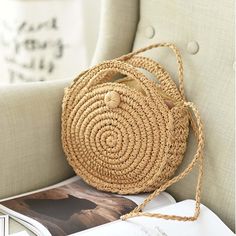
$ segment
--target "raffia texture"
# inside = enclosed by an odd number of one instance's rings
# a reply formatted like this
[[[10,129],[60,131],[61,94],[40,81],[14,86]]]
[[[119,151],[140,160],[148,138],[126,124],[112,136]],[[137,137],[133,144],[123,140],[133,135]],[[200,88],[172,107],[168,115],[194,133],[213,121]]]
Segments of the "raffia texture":
[[[198,112],[194,104],[186,101],[184,93],[183,76],[183,65],[180,54],[175,45],[167,43],[152,45],[116,59],[104,62],[80,74],[66,90],[63,101],[62,122],[62,142],[68,161],[78,175],[82,177],[86,182],[100,190],[123,194],[131,194],[154,191],[143,203],[128,214],[121,217],[125,219],[140,215],[179,220],[194,220],[198,217],[200,210],[200,190],[202,175],[202,155],[204,143],[203,138],[202,123]],[[200,165],[196,194],[196,206],[194,216],[188,217],[154,214],[141,212],[145,205],[162,191],[188,174],[198,161]],[[179,86],[175,84],[170,75],[161,65],[149,58],[137,55],[143,52],[156,47],[167,47],[173,50],[176,56],[179,75]],[[196,154],[189,166],[178,176],[172,177],[182,161],[186,147],[189,130],[189,122],[193,127],[198,143]],[[150,80],[139,70],[141,69],[148,71],[154,75],[158,83]],[[118,73],[124,75],[124,78],[114,80],[114,76]]]

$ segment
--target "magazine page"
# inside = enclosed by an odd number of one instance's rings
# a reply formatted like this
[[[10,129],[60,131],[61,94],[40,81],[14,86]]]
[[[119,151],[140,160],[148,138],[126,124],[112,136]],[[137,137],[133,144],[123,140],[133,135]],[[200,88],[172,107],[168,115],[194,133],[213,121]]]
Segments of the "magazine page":
[[[0,204],[0,212],[5,213],[11,216],[9,221],[10,225],[10,229],[12,227],[21,227],[23,231],[26,227],[28,235],[36,235],[41,236],[51,235],[49,231],[43,225],[31,218],[21,214],[18,212],[12,210]],[[73,182],[81,178],[77,176],[75,176],[61,182],[48,187],[33,191],[10,197],[3,199],[0,200],[0,203],[4,201],[10,200],[36,193],[50,189],[62,186]]]
[[[231,236],[235,235],[220,219],[218,216],[213,213],[213,212],[203,205],[201,205],[201,212],[199,217],[196,221],[190,222],[184,222],[173,220],[166,220],[157,218],[145,217],[137,217],[131,218],[125,221],[121,221],[121,220],[107,224],[106,227],[97,227],[96,231],[92,229],[78,233],[72,235],[74,236],[95,236],[99,235],[106,236],[121,236],[125,235],[134,236],[199,236],[203,235],[210,236],[212,235],[217,236]],[[153,210],[149,212],[159,212],[165,214],[172,214],[184,216],[192,216],[195,205],[195,201],[191,200],[186,200],[181,202],[162,208],[158,210]]]
[[[29,235],[26,231],[23,231],[9,235],[12,236],[29,236]]]
[[[18,223],[23,226],[20,228],[24,229],[24,227],[25,227],[30,235],[45,236],[51,236],[51,235],[47,228],[37,221],[31,218],[20,214],[11,210],[12,209],[7,208],[2,205],[0,205],[0,211],[6,213],[4,214],[8,214],[10,219],[10,228],[13,223],[16,224]]]
[[[111,222],[119,219],[121,215],[125,214],[129,212],[145,199],[147,194],[136,195],[132,196],[125,196],[99,191],[88,185],[84,181],[77,176],[66,182],[66,184],[52,188],[47,188],[46,190],[22,195],[15,198],[6,199],[0,203],[0,211],[7,213],[12,216],[23,224],[27,222],[26,228],[31,224],[37,231],[31,230],[38,235],[40,231],[42,235],[68,235]],[[153,203],[148,206],[149,208],[154,207],[160,207],[174,203],[175,201],[168,193],[162,193]]]
[[[0,215],[0,236],[8,236],[8,225],[9,217],[6,215]]]

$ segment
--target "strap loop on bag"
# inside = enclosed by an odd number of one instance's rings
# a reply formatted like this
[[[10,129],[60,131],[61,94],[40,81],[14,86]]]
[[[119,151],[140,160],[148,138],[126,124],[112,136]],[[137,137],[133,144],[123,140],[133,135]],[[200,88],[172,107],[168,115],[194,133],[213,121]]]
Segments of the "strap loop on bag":
[[[194,120],[190,118],[193,130],[198,142],[197,147],[196,153],[191,163],[186,167],[184,171],[175,177],[171,179],[164,184],[147,197],[142,204],[141,204],[128,214],[121,216],[122,221],[132,217],[139,216],[157,217],[158,218],[169,219],[181,221],[192,221],[196,220],[200,213],[200,200],[201,186],[203,171],[203,152],[204,144],[203,125],[198,111],[196,107],[193,103],[189,102],[185,102],[184,105],[190,108],[193,112],[195,116],[196,125],[193,124]],[[195,198],[196,202],[195,207],[195,211],[193,216],[187,216],[167,215],[158,213],[154,213],[142,212],[141,211],[146,205],[163,191],[171,185],[175,183],[183,178],[190,173],[198,161],[199,163],[199,173],[196,188],[196,193]]]
[[[130,64],[137,68],[141,68],[151,73],[155,76],[155,78],[160,85],[161,89],[167,94],[169,95],[169,97],[177,101],[184,101],[184,99],[181,94],[175,83],[168,72],[158,63],[155,61],[149,58],[140,56],[134,56],[128,60],[126,62]]]
[[[116,59],[118,60],[125,61],[136,55],[146,51],[150,50],[154,48],[165,47],[172,49],[176,57],[178,66],[178,72],[179,86],[179,90],[184,100],[185,98],[184,90],[183,75],[183,64],[181,56],[179,51],[175,45],[171,43],[157,43],[159,44],[154,44],[130,53],[125,55],[118,58]]]

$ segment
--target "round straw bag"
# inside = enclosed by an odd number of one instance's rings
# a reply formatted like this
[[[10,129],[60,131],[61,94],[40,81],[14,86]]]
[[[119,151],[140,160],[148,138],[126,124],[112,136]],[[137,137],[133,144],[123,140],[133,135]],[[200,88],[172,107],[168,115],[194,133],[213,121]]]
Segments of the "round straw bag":
[[[131,194],[154,191],[142,204],[126,215],[122,216],[122,220],[139,215],[153,216],[167,219],[188,220],[195,220],[199,214],[200,204],[200,189],[202,173],[202,154],[204,144],[203,140],[202,123],[198,112],[193,103],[187,102],[184,95],[183,76],[183,67],[180,53],[173,44],[164,43],[152,45],[116,59],[104,62],[80,74],[66,90],[63,101],[62,122],[62,142],[68,161],[76,173],[80,176],[89,184],[100,190],[123,194]],[[145,205],[162,191],[188,174],[197,162],[200,162],[199,175],[196,192],[196,207],[194,216],[187,217],[146,213],[141,211]],[[179,75],[179,86],[177,87],[170,75],[161,65],[149,58],[137,54],[156,47],[167,47],[173,50],[177,58]],[[198,142],[196,153],[192,161],[182,173],[173,177],[176,170],[182,161],[186,147],[190,123],[193,128]],[[148,79],[139,69],[141,68],[151,73],[157,78],[157,83]],[[113,79],[117,74],[124,76],[119,79]]]

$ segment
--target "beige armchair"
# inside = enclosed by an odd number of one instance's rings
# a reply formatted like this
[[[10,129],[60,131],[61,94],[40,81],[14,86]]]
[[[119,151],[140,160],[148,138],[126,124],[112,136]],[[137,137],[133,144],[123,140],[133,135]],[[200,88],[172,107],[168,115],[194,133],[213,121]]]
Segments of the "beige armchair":
[[[235,215],[234,208],[235,203],[234,126],[234,26],[234,1],[209,0],[205,1],[195,0],[191,1],[139,0],[103,0],[102,5],[102,13],[99,38],[93,60],[93,64],[103,60],[113,58],[138,48],[157,42],[174,42],[181,51],[183,57],[185,72],[185,88],[188,99],[198,105],[205,125],[206,140],[202,202],[217,214],[230,228],[234,230]],[[10,196],[54,184],[75,174],[67,163],[62,149],[60,135],[60,122],[61,104],[64,88],[72,79],[66,80],[16,85],[0,87],[0,198]],[[190,175],[167,190],[178,200],[193,198],[197,171],[195,171]],[[152,51],[149,55],[158,60],[176,77],[176,67],[173,55],[167,50],[159,49]],[[182,168],[190,161],[194,152],[194,142],[191,134],[190,140]]]

